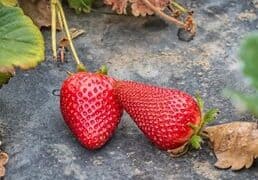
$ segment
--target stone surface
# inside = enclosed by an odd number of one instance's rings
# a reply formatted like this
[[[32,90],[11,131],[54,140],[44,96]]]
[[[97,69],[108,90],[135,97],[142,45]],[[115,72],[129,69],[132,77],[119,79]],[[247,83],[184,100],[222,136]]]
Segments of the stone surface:
[[[257,163],[250,169],[237,172],[218,170],[212,166],[216,159],[206,144],[200,151],[192,151],[180,158],[172,158],[165,152],[159,150],[149,143],[126,114],[123,117],[120,125],[111,141],[104,147],[97,151],[91,152],[81,147],[71,134],[62,119],[59,108],[59,97],[52,95],[52,90],[59,88],[62,81],[66,76],[66,70],[74,71],[75,66],[68,52],[67,57],[67,63],[63,64],[53,62],[51,58],[50,31],[43,31],[46,42],[46,61],[33,70],[24,72],[18,71],[16,76],[10,80],[9,84],[0,89],[0,123],[4,150],[10,154],[10,160],[7,166],[7,172],[6,179],[14,180],[37,179],[77,179],[81,180],[86,179],[155,179],[159,180],[182,179],[254,179],[258,176]],[[226,87],[230,87],[247,92],[251,91],[245,83],[237,66],[237,51],[239,43],[244,34],[257,29],[257,8],[254,1],[218,0],[194,0],[186,2],[187,6],[194,9],[198,25],[197,36],[189,43],[178,40],[176,26],[168,25],[155,17],[139,18],[128,16],[109,15],[98,13],[93,13],[86,15],[76,15],[72,10],[65,8],[71,27],[86,29],[86,34],[75,40],[75,45],[83,62],[87,64],[89,70],[94,71],[102,64],[108,64],[110,75],[123,79],[137,80],[154,84],[178,88],[193,94],[198,90],[206,101],[208,107],[218,107],[221,111],[216,123],[223,123],[239,119],[255,121],[249,114],[240,114],[229,101],[222,96],[222,90]]]

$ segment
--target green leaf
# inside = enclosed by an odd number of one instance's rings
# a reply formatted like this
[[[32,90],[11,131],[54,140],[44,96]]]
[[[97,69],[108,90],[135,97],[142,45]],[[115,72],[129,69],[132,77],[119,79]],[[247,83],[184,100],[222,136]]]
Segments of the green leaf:
[[[224,93],[226,96],[231,98],[234,105],[239,109],[243,111],[247,110],[247,109],[251,112],[258,116],[258,94],[250,95],[245,95],[239,92],[234,91],[230,90],[225,90]]]
[[[246,75],[251,80],[251,84],[258,90],[258,49],[258,33],[254,33],[247,36],[247,37],[242,44],[240,50],[240,57],[243,64],[243,69],[244,75]]]
[[[0,88],[2,84],[4,84],[8,83],[9,79],[13,76],[12,73],[1,73],[0,71]]]
[[[80,13],[82,12],[89,13],[91,11],[91,7],[94,1],[95,0],[68,0],[68,3],[71,8],[75,9],[76,13]]]
[[[30,18],[24,15],[22,11],[19,7],[10,7],[4,6],[0,4],[0,86],[5,83],[7,83],[9,79],[15,72],[15,67],[18,67],[24,70],[35,67],[38,63],[44,60],[44,43],[42,35],[38,28],[34,25]]]
[[[213,121],[213,119],[214,121],[219,111],[218,109],[211,109],[207,111],[204,116],[204,125],[209,123]]]
[[[202,138],[198,135],[193,135],[191,138],[190,142],[193,148],[195,149],[199,149],[201,146]]]
[[[201,111],[203,111],[204,106],[204,102],[202,98],[201,97],[199,92],[197,92],[195,96],[197,103]]]
[[[17,4],[17,0],[0,0],[0,4],[4,5],[5,6],[16,6]]]

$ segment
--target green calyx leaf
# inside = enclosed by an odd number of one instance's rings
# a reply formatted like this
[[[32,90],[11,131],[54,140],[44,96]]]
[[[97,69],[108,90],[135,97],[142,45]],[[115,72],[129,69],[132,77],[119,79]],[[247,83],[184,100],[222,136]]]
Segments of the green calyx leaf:
[[[96,72],[104,75],[106,75],[108,74],[108,69],[106,65],[102,65],[98,71]]]
[[[83,66],[85,65],[81,63],[77,65],[77,72],[86,72],[87,70],[85,66]]]
[[[190,142],[191,146],[195,149],[200,149],[202,141],[202,138],[198,135],[193,135],[190,140]]]
[[[199,92],[197,92],[195,96],[197,103],[201,111],[203,111],[204,106],[204,102],[202,98],[201,97]]]
[[[206,112],[203,117],[204,125],[204,126],[209,123],[210,123],[215,120],[217,115],[219,112],[219,110],[214,108],[215,109],[211,109]]]
[[[91,7],[94,1],[95,0],[68,0],[68,3],[71,8],[75,9],[76,13],[82,13],[80,12],[89,13],[91,11]]]
[[[24,15],[21,9],[17,7],[4,6],[0,4],[0,85],[7,83],[10,78],[14,75],[16,66],[24,70],[28,69],[33,68],[40,62],[44,60],[44,43],[42,35],[38,28],[34,25],[30,18]]]
[[[199,126],[191,124],[188,125],[193,129],[193,134],[189,142],[194,149],[198,149],[201,147],[202,139],[201,135],[200,135],[202,132],[202,130],[206,125],[214,120],[215,120],[216,117],[219,111],[218,109],[211,109],[204,113],[204,102],[201,97],[199,93],[198,94],[197,92],[195,97],[198,105],[201,112],[201,121],[199,125]]]
[[[240,58],[243,65],[243,71],[244,75],[250,79],[251,83],[251,85],[255,87],[258,91],[258,70],[257,72],[258,64],[258,33],[253,33],[246,37],[246,38],[243,42],[240,49]]]

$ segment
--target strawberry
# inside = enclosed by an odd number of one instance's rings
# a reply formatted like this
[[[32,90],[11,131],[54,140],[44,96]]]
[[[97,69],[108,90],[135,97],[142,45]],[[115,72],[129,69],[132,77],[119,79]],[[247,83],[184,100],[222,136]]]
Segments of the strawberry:
[[[99,73],[95,73],[79,72],[68,77],[63,83],[60,92],[60,106],[61,110],[64,120],[72,132],[81,144],[85,147],[90,150],[99,148],[103,146],[110,138],[116,129],[122,115],[122,107],[116,98],[113,93],[113,89],[112,85],[114,84],[115,80],[112,78]]]
[[[202,111],[203,101],[198,97],[198,102],[188,94],[182,91],[175,89],[164,88],[131,81],[117,81],[114,87],[116,95],[124,108],[144,134],[160,149],[167,150],[181,149],[181,147],[189,147],[185,145],[189,145],[190,141],[195,148],[199,148],[201,140],[199,134],[202,127],[205,124],[215,117],[217,110],[213,109],[208,112],[206,116],[202,116]]]

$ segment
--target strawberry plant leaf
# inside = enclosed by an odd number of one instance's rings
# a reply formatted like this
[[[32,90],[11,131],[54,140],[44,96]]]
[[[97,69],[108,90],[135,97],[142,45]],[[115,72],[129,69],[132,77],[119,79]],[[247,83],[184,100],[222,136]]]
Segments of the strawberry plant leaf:
[[[257,94],[251,95],[245,95],[239,92],[231,90],[225,90],[224,92],[225,96],[229,97],[231,98],[233,103],[239,110],[243,111],[247,109],[251,112],[257,116],[258,116],[258,104],[257,106],[258,100],[258,96]]]
[[[94,1],[95,0],[68,0],[68,3],[71,8],[75,9],[76,13],[82,13],[80,12],[89,13],[91,11],[91,7]]]
[[[0,88],[2,84],[6,84],[12,76],[12,73],[1,73],[0,71]]]
[[[246,37],[246,38],[243,42],[240,49],[240,57],[243,69],[243,72],[246,77],[250,80],[252,86],[257,90],[258,90],[258,73],[257,69],[258,65],[258,33],[253,33]],[[224,92],[224,95],[231,98],[233,102],[240,110],[245,111],[243,110],[248,110],[253,113],[258,117],[258,94],[247,95],[231,90],[226,89]]]
[[[218,109],[211,109],[207,111],[204,116],[204,125],[209,123],[213,121],[213,119],[214,121],[219,111]]]
[[[4,5],[5,6],[16,6],[17,4],[17,0],[0,0],[0,4]]]
[[[250,34],[245,40],[242,44],[240,51],[240,57],[243,64],[243,73],[251,80],[251,84],[258,90],[258,73],[257,69],[258,65],[258,33],[254,34]]]
[[[22,11],[19,7],[10,7],[4,6],[0,4],[0,86],[5,83],[7,83],[9,78],[15,73],[15,66],[25,70],[36,66],[40,62],[44,59],[44,43],[42,35],[38,28],[34,25],[30,18],[24,15]]]
[[[195,149],[199,149],[201,146],[202,138],[198,135],[193,135],[190,140],[190,142],[193,148]]]

